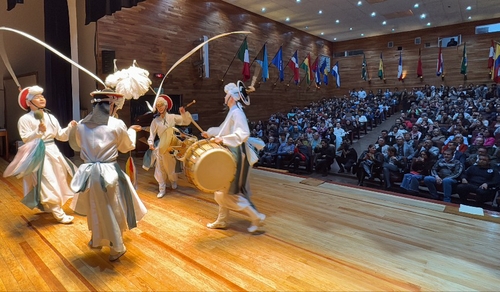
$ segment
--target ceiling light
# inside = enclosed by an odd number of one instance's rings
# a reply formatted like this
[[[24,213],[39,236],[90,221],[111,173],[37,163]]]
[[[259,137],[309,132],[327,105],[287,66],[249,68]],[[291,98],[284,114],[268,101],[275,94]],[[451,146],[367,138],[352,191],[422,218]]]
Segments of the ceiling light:
[[[465,9],[469,11],[472,9],[471,6],[469,6]]]
[[[318,14],[322,14],[323,12],[324,11],[320,10],[319,9]]]
[[[337,19],[335,22],[338,24],[340,21]]]
[[[290,20],[290,18],[288,17],[284,20],[287,22],[291,21]]]
[[[425,19],[426,18],[426,14],[424,13],[425,14],[421,14],[420,17],[421,19]]]
[[[473,18],[470,16],[467,18],[470,20]]]
[[[371,15],[372,17],[376,16],[376,12],[372,12]]]
[[[384,21],[383,20],[382,25],[386,25],[387,23],[388,22]]]
[[[390,31],[394,32],[396,30],[394,28]]]
[[[296,0],[297,3],[300,3],[302,1],[300,0]]]
[[[361,36],[364,36],[364,33],[361,33]]]
[[[415,5],[414,3],[414,8],[419,8],[419,4],[417,2]]]
[[[306,26],[305,28],[307,31],[308,27],[308,26]]]
[[[351,27],[348,29],[351,31],[354,29]]]
[[[338,38],[334,38],[335,42],[337,39]]]
[[[324,35],[324,32],[319,33],[322,35]]]
[[[431,26],[431,23],[429,22],[428,21],[427,26]]]
[[[267,11],[266,10],[266,8],[264,7],[260,10],[263,12]]]
[[[362,1],[358,1],[357,4],[357,6],[362,6]]]

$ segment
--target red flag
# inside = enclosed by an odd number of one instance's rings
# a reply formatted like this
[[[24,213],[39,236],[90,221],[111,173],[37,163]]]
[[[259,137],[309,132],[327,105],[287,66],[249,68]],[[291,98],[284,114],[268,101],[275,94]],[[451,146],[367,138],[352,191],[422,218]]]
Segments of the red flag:
[[[246,36],[243,42],[238,51],[238,57],[244,64],[242,72],[243,76],[243,81],[246,81],[250,79],[250,71],[249,52],[247,43],[247,39]]]
[[[419,77],[419,78],[423,76],[422,62],[421,59],[421,49],[419,49],[419,56],[417,68],[417,77]]]
[[[291,58],[288,64],[289,68],[290,68],[293,70],[294,76],[294,80],[296,85],[300,82],[300,78],[299,67],[297,50]]]
[[[491,46],[489,52],[488,67],[490,70],[493,66],[494,62],[495,51],[494,46],[494,42],[492,39],[491,44]]]

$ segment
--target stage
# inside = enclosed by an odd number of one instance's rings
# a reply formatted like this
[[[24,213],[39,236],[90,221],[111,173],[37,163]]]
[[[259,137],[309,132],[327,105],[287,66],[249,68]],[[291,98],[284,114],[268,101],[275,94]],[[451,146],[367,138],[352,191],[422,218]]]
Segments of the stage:
[[[87,245],[90,237],[85,218],[75,214],[65,205],[67,213],[75,216],[74,224],[57,224],[52,215],[27,208],[20,201],[22,197],[22,179],[0,177],[0,200],[4,207],[0,224],[0,290],[49,291],[136,291],[140,290],[169,291],[387,291],[443,291],[498,290],[500,286],[500,222],[493,211],[482,217],[458,213],[458,205],[446,204],[326,182],[320,180],[257,169],[252,169],[251,180],[253,200],[259,211],[267,215],[266,223],[257,234],[249,234],[246,230],[250,223],[244,214],[231,212],[228,230],[210,230],[204,226],[216,218],[217,208],[213,195],[199,192],[181,174],[178,190],[168,190],[164,198],[157,199],[157,184],[153,177],[153,170],[146,172],[139,165],[141,159],[136,159],[139,181],[138,193],[148,209],[148,213],[135,229],[123,233],[128,251],[118,262],[108,262],[108,249],[90,249]],[[0,158],[0,170],[2,174],[8,162]]]

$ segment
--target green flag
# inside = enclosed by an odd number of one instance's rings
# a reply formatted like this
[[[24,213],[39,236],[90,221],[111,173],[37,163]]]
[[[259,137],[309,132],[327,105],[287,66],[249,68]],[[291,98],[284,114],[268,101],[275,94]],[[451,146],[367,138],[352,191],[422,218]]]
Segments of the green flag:
[[[362,70],[361,77],[363,80],[367,80],[367,73],[366,66],[367,68],[365,56],[364,54],[363,57]]]
[[[467,58],[466,47],[466,43],[464,43],[463,54],[461,66],[461,70],[460,73],[464,75],[467,75]]]

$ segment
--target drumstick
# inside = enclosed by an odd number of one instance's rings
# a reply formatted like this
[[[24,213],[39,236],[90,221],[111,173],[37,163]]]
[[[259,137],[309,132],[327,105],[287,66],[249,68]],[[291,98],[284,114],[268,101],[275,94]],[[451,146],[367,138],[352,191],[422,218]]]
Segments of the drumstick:
[[[200,132],[204,132],[204,131],[194,120],[194,118],[193,120],[191,116],[191,121],[194,126],[195,124],[195,126]]]
[[[192,105],[196,103],[196,100],[193,100],[193,101],[185,106],[185,108],[187,108]]]

